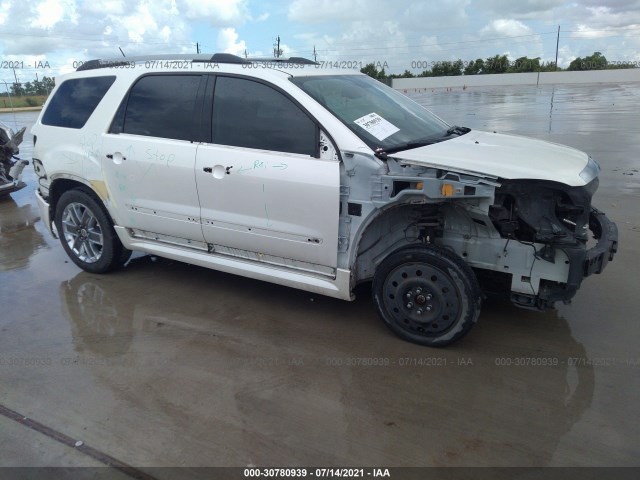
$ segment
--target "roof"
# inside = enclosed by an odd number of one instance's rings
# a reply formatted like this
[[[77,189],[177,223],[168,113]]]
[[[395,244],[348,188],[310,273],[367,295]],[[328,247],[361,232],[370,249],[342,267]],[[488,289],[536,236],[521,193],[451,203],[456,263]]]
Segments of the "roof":
[[[169,70],[177,68],[184,68],[184,64],[190,64],[192,69],[196,70],[200,65],[204,70],[214,65],[234,65],[241,66],[245,69],[250,68],[261,68],[284,73],[291,76],[310,76],[360,74],[356,64],[354,69],[349,70],[333,68],[333,62],[316,62],[302,57],[254,58],[246,58],[226,53],[217,53],[215,54],[159,54],[153,55],[90,60],[79,66],[75,71],[79,72],[100,69],[118,68],[142,65],[159,70]]]
[[[76,71],[80,71],[129,65],[133,63],[139,63],[153,61],[177,61],[197,63],[206,63],[247,64],[257,62],[266,62],[278,64],[297,64],[301,65],[310,64],[317,64],[313,61],[302,57],[257,58],[253,59],[245,58],[236,55],[225,53],[218,53],[214,54],[198,54],[194,55],[184,54],[160,54],[143,56],[125,57],[121,57],[109,59],[96,59],[87,61],[78,67]]]

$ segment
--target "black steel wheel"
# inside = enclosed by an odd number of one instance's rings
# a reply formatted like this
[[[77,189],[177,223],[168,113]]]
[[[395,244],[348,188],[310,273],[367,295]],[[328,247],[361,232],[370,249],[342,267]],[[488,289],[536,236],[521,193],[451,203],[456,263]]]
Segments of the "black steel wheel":
[[[75,189],[64,192],[57,203],[54,216],[55,225],[62,245],[68,255],[74,263],[84,270],[93,273],[105,273],[121,266],[128,260],[131,252],[124,248],[116,234],[111,220],[102,204],[89,192],[83,189]]]
[[[447,345],[463,337],[477,321],[481,305],[481,292],[475,275],[470,267],[458,256],[446,249],[432,244],[401,249],[388,256],[376,270],[373,283],[373,296],[380,315],[389,328],[400,337],[415,343],[430,346],[442,346]]]

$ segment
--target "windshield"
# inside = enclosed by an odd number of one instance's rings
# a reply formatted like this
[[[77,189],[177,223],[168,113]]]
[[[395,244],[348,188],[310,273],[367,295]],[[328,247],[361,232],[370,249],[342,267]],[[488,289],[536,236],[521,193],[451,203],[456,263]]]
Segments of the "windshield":
[[[289,79],[331,112],[368,145],[374,150],[381,149],[385,151],[398,149],[413,148],[421,143],[426,144],[446,140],[449,126],[430,112],[398,92],[365,75],[334,75],[328,76],[293,77]]]

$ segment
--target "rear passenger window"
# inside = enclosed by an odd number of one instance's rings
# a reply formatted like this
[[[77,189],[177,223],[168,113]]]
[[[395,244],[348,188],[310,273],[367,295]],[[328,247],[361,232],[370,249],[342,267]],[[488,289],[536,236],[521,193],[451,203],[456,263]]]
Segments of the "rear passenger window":
[[[123,127],[123,133],[183,140],[195,140],[197,136],[196,126],[196,100],[201,79],[201,75],[152,75],[141,78],[133,87],[128,99]]]
[[[77,129],[82,128],[115,80],[116,76],[104,76],[87,78],[66,80],[60,85],[55,94],[51,99],[47,108],[42,117],[42,123],[46,125]]]
[[[226,145],[316,156],[318,152],[315,124],[299,107],[283,94],[266,85],[249,80],[229,77],[218,77],[216,81],[213,110],[213,143]]]

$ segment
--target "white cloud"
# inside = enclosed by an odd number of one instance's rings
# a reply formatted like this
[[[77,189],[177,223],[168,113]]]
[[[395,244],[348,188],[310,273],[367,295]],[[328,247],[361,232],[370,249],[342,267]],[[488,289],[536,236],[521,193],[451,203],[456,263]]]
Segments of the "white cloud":
[[[497,0],[479,0],[475,3],[479,9],[493,15],[497,14],[518,19],[547,18],[551,18],[554,14],[553,10],[566,4],[567,0],[517,0],[513,1]]]
[[[100,14],[103,15],[119,15],[125,12],[124,0],[92,0],[90,1],[85,1],[82,5],[82,9],[87,12]]]
[[[402,72],[413,64],[449,59],[460,53],[451,48],[449,52],[443,52],[438,43],[448,38],[459,40],[471,20],[466,11],[472,4],[472,0],[441,0],[436,3],[424,0],[366,0],[295,0],[289,7],[288,18],[299,23],[312,24],[322,22],[317,26],[307,26],[302,34],[298,32],[294,37],[303,43],[297,46],[300,55],[312,58],[314,45],[318,54],[318,60],[344,60],[349,65],[362,65],[370,63],[383,66],[387,72]]]
[[[471,4],[471,0],[440,0],[437,2],[409,2],[403,9],[403,13],[400,20],[404,28],[414,32],[423,32],[428,29],[431,34],[433,29],[441,30],[444,28],[455,28],[459,29],[467,25],[469,20],[467,12],[468,8]]]
[[[216,43],[219,51],[226,53],[229,53],[237,55],[244,55],[244,52],[247,48],[246,44],[244,40],[238,41],[239,36],[234,28],[223,28],[218,34]]]
[[[337,21],[344,22],[366,17],[367,12],[374,12],[379,13],[376,0],[295,0],[289,5],[288,18],[291,21],[305,23],[319,23],[327,21]]]
[[[492,21],[480,31],[481,34],[487,36],[519,36],[532,34],[532,30],[520,21],[513,19],[498,19]]]
[[[229,26],[243,22],[249,18],[249,11],[247,6],[245,0],[183,0],[186,18],[190,20],[205,21],[215,26]]]
[[[628,13],[628,12],[640,9],[640,0],[581,0],[580,4],[589,7],[606,7],[609,11],[616,12]]]
[[[170,41],[172,32],[170,27],[166,25],[159,31],[161,38],[167,42],[169,42]]]
[[[11,3],[9,1],[5,1],[1,3],[0,4],[0,25],[4,24],[8,16],[11,7]]]
[[[149,31],[154,31],[158,29],[158,26],[148,4],[140,4],[137,9],[133,14],[124,17],[122,23],[128,32],[128,38],[133,42],[142,42],[145,34]]]
[[[43,0],[31,9],[35,13],[35,17],[30,23],[31,26],[37,28],[50,29],[66,18],[75,23],[77,22],[76,7],[74,0]]]
[[[595,28],[610,27],[617,27],[638,26],[640,23],[640,8],[633,9],[629,9],[625,11],[618,9],[615,10],[607,6],[596,6],[594,7],[588,7],[589,16],[588,19],[588,24]]]
[[[576,30],[571,32],[571,37],[575,38],[584,39],[596,39],[603,38],[616,35],[618,33],[613,30],[602,30],[594,29],[589,26],[585,25],[578,25]]]

